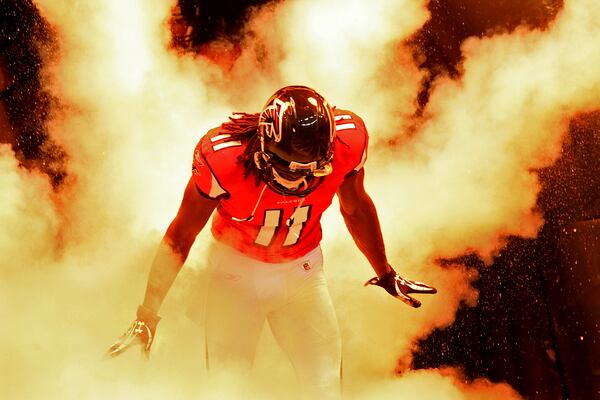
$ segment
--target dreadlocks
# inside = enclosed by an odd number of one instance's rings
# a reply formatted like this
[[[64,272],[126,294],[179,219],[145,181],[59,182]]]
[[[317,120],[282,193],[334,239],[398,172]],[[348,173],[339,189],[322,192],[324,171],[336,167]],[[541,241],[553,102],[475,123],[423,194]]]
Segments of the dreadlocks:
[[[255,167],[254,158],[254,153],[260,150],[260,141],[257,133],[258,127],[259,113],[252,113],[235,112],[229,117],[229,121],[222,124],[221,127],[225,132],[230,133],[232,139],[239,140],[246,142],[246,147],[243,153],[237,158],[237,163],[243,166],[244,170],[244,176],[246,179],[249,175],[253,174],[258,185],[260,181],[260,175]]]

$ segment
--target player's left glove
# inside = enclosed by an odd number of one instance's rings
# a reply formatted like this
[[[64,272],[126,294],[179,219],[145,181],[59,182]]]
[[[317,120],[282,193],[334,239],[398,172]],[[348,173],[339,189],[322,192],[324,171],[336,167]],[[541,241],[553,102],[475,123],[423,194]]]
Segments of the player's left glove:
[[[434,294],[438,291],[433,287],[421,282],[409,280],[401,277],[396,271],[392,270],[380,278],[376,277],[372,278],[365,283],[365,286],[372,285],[376,285],[382,287],[391,295],[401,300],[412,307],[417,308],[421,306],[421,302],[418,300],[410,296],[411,293],[418,294]]]
[[[143,354],[148,357],[151,347],[153,343],[157,324],[160,320],[160,317],[147,308],[140,304],[137,311],[137,317],[130,326],[127,331],[116,340],[110,347],[107,352],[109,356],[114,357],[121,354],[133,345],[141,345]]]

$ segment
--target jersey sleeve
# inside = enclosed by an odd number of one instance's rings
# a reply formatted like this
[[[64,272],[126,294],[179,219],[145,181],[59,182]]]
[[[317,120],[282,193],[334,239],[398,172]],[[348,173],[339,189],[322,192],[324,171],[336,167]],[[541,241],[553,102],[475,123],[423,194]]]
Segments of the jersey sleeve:
[[[367,159],[368,151],[368,146],[369,136],[365,125],[362,119],[352,112],[345,110],[336,110],[335,121],[336,133],[341,140],[348,145],[348,152],[343,156],[348,160],[346,177],[352,176],[360,171],[363,167]]]
[[[357,173],[363,168],[368,156],[368,146],[369,138],[367,130],[364,128],[364,124],[361,119],[360,122],[363,126],[362,145],[362,151],[359,152],[360,156],[359,162],[356,165],[348,175],[352,175]]]
[[[192,166],[192,177],[199,193],[206,197],[213,199],[217,199],[228,195],[228,193],[222,186],[215,175],[208,162],[203,152],[203,137],[197,145],[194,151]]]

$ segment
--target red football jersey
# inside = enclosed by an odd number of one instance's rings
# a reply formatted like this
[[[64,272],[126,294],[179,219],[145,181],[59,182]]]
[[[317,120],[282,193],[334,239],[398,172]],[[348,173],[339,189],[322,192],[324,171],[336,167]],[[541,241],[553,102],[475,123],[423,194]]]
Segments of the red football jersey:
[[[368,141],[368,133],[362,120],[352,112],[335,109],[336,135],[332,165],[333,172],[322,179],[321,183],[313,192],[302,198],[278,193],[272,190],[262,181],[257,187],[254,176],[244,177],[244,167],[236,162],[245,149],[245,143],[232,139],[230,134],[218,128],[210,130],[200,141],[195,149],[192,172],[195,183],[200,193],[211,198],[221,198],[216,213],[213,217],[212,232],[216,239],[251,257],[266,262],[282,262],[300,257],[316,247],[322,238],[320,222],[321,216],[331,203],[334,195],[345,178],[361,169],[366,161]]]

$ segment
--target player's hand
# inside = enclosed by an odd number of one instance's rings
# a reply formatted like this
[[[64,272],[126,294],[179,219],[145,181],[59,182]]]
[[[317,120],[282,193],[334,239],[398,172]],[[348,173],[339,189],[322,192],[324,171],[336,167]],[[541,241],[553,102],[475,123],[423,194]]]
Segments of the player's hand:
[[[412,307],[417,308],[421,306],[421,302],[418,300],[410,296],[409,294],[434,294],[438,291],[433,287],[423,283],[406,279],[402,277],[392,269],[392,270],[380,278],[376,277],[372,278],[365,283],[365,286],[372,285],[376,285],[382,287],[391,295],[401,300]]]
[[[142,353],[148,358],[155,337],[156,327],[160,319],[161,318],[144,306],[139,306],[137,312],[137,317],[124,334],[119,337],[108,349],[107,354],[112,357],[118,356],[131,347],[137,345],[141,345]]]

